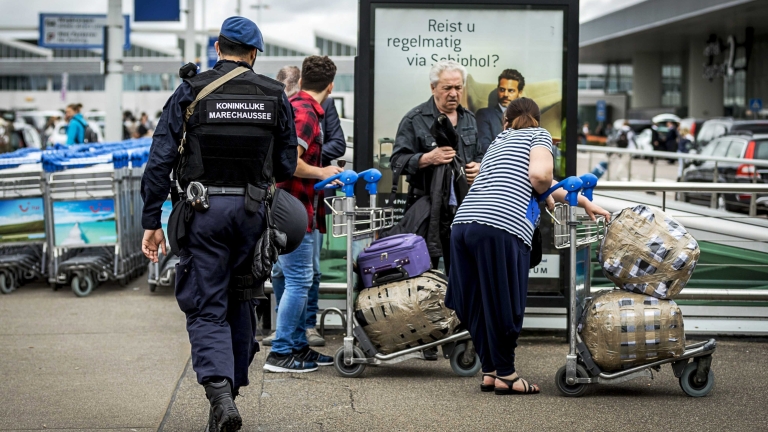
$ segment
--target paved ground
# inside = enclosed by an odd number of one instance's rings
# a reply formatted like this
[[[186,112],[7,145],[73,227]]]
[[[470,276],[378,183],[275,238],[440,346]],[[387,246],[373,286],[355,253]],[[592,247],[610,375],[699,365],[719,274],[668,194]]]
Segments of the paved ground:
[[[653,380],[638,380],[614,386],[597,387],[581,399],[560,398],[553,383],[554,373],[563,362],[567,348],[562,337],[552,334],[530,334],[522,339],[518,354],[518,368],[525,377],[542,386],[542,395],[503,397],[479,392],[479,377],[463,378],[453,375],[447,359],[432,363],[417,360],[367,369],[360,379],[341,379],[330,366],[310,374],[262,374],[264,352],[258,355],[251,372],[252,383],[237,401],[246,423],[244,431],[405,430],[610,430],[751,431],[768,430],[765,402],[768,398],[766,361],[768,346],[767,339],[721,341],[714,362],[717,384],[711,396],[697,400],[684,395],[668,366]],[[152,295],[143,280],[123,288],[105,285],[83,300],[66,291],[52,292],[42,285],[21,288],[13,294],[0,297],[0,396],[0,430],[42,430],[201,431],[207,416],[206,401],[189,364],[189,350],[183,319],[168,287]],[[332,355],[341,343],[337,334],[322,351]]]

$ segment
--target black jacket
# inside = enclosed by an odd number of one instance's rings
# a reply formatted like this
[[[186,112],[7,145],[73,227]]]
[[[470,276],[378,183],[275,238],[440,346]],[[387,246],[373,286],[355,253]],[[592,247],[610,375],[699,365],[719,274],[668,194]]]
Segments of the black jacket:
[[[333,160],[338,159],[343,157],[346,151],[346,142],[343,131],[341,127],[340,120],[333,98],[328,97],[325,102],[321,105],[325,114],[320,122],[323,135],[322,166],[329,166]]]
[[[412,233],[420,235],[425,238],[430,257],[434,258],[443,256],[443,251],[448,245],[443,243],[450,235],[451,225],[453,217],[450,207],[451,190],[453,189],[456,208],[461,204],[469,189],[464,169],[465,164],[458,154],[450,163],[433,167],[431,172],[428,194],[420,197],[412,205],[407,207],[406,212],[402,220],[388,232],[384,236],[406,233]],[[430,126],[430,134],[434,139],[437,146],[448,146],[456,150],[461,139],[445,115],[440,115],[437,120]]]
[[[409,188],[417,188],[428,193],[432,175],[436,167],[432,166],[419,170],[419,160],[422,155],[431,151],[437,146],[430,130],[439,113],[432,96],[426,102],[414,108],[404,116],[399,125],[395,141],[391,162],[393,173],[402,170],[402,174],[408,175]],[[481,163],[484,153],[477,139],[477,124],[473,113],[459,106],[458,111],[458,121],[455,129],[459,136],[457,154],[464,163],[474,162]]]
[[[502,112],[497,103],[496,105],[478,110],[476,114],[478,134],[478,141],[483,150],[484,154],[490,145],[495,139],[498,134],[502,132],[503,129]]]

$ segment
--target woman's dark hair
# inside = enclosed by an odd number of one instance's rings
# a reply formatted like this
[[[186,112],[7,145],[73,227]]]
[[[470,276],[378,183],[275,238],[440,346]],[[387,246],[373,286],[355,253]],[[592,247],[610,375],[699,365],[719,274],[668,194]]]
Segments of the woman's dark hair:
[[[318,56],[314,55],[305,58],[302,65],[301,76],[301,89],[316,92],[321,92],[327,88],[334,80],[337,68],[331,59],[327,56]]]
[[[531,99],[523,97],[518,99],[512,100],[508,106],[505,113],[505,124],[513,129],[518,129],[538,127],[540,124],[540,110],[537,104]]]
[[[256,48],[245,45],[237,43],[229,39],[222,35],[219,35],[218,41],[219,45],[219,50],[222,55],[237,57],[242,58],[246,58]]]
[[[79,113],[80,112],[82,108],[82,104],[78,103],[74,103],[70,104],[66,107],[72,109],[75,113]]]

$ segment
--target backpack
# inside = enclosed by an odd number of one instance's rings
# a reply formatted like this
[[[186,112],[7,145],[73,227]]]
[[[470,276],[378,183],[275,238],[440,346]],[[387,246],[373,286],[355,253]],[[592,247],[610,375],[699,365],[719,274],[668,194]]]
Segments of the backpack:
[[[84,140],[83,143],[95,143],[99,142],[99,138],[96,132],[91,128],[89,124],[85,123],[79,119],[75,119],[79,121],[82,126],[84,126],[84,131],[83,136]]]
[[[624,130],[622,130],[619,135],[617,139],[617,146],[621,148],[627,148],[629,143],[628,136],[628,131]]]
[[[99,142],[99,138],[96,132],[89,126],[89,125],[85,127],[84,134],[84,143],[95,143]]]

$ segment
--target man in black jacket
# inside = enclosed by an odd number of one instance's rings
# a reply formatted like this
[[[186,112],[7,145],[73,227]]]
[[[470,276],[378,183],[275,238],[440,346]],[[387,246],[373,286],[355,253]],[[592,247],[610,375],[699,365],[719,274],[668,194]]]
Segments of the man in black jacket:
[[[471,185],[478,173],[484,152],[477,142],[477,127],[474,114],[460,105],[466,79],[466,69],[454,61],[442,61],[435,64],[430,71],[431,88],[433,96],[424,103],[409,111],[401,121],[397,133],[392,158],[393,173],[407,175],[409,184],[409,206],[421,196],[430,195],[433,175],[436,167],[452,163],[456,157],[464,171],[455,173],[453,181],[463,181]],[[446,115],[458,136],[455,149],[449,146],[439,146],[431,131],[434,123],[441,113]],[[446,273],[450,267],[449,243],[450,233],[442,233],[437,240],[432,234],[427,237],[428,245],[433,262],[433,267],[437,267],[440,256],[444,258]],[[455,183],[446,193],[450,194],[450,210],[441,216],[441,225],[449,224],[462,197],[456,197]]]

